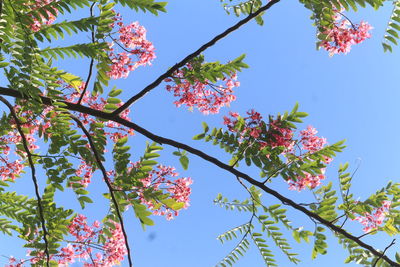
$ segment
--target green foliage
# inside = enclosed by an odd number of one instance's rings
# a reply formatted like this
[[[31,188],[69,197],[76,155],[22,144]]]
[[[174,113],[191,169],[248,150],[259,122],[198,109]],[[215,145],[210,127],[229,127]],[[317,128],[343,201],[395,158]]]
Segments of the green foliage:
[[[275,262],[274,255],[273,255],[271,250],[267,248],[269,247],[265,239],[261,238],[262,234],[254,232],[251,235],[253,243],[255,244],[259,251],[267,267],[268,266],[278,266]]]
[[[328,0],[317,1],[311,0],[300,0],[300,3],[304,4],[304,6],[312,12],[311,18],[316,26],[318,31],[317,38],[318,39],[317,46],[318,48],[320,42],[327,40],[328,36],[324,33],[327,29],[331,29],[333,26],[333,17],[335,14],[335,10],[341,10],[342,7],[347,11],[351,10],[356,11],[358,10],[358,7],[365,7],[368,5],[376,9],[380,8],[383,4],[384,0],[336,0],[332,1]]]
[[[269,180],[280,175],[285,180],[296,180],[296,177],[301,176],[306,172],[312,175],[317,175],[321,173],[321,169],[325,168],[326,164],[324,163],[326,157],[333,158],[337,152],[341,152],[344,148],[344,141],[340,141],[334,144],[325,147],[316,152],[303,154],[301,157],[291,153],[286,153],[284,158],[281,156],[285,148],[281,146],[274,147],[268,146],[261,147],[260,140],[267,144],[274,140],[274,135],[281,134],[272,127],[272,122],[278,121],[282,127],[290,129],[296,129],[296,124],[302,122],[302,118],[306,117],[307,113],[298,111],[298,105],[297,103],[291,112],[286,112],[282,115],[278,114],[275,118],[270,116],[268,125],[264,122],[260,125],[261,131],[260,138],[257,140],[250,136],[249,131],[243,133],[245,125],[244,119],[239,116],[235,128],[236,132],[232,132],[221,128],[215,128],[210,131],[207,124],[203,122],[203,132],[193,137],[194,140],[203,140],[207,142],[212,141],[212,145],[218,145],[228,153],[233,155],[229,163],[232,166],[239,166],[239,162],[244,160],[247,166],[251,166],[253,164],[261,170],[260,176],[265,177]]]
[[[377,259],[371,252],[364,249],[360,247],[357,243],[352,240],[350,240],[340,235],[337,235],[340,244],[348,251],[349,256],[345,259],[344,263],[349,263],[354,262],[358,264],[361,264],[365,266],[373,266]]]
[[[262,5],[262,1],[261,0],[257,0],[239,1],[229,0],[229,5],[228,3],[226,3],[228,0],[221,0],[222,3],[224,1],[223,6],[228,15],[232,12],[238,17],[242,14],[245,15],[249,15],[253,13],[259,9]],[[265,24],[262,18],[264,12],[255,18],[257,24],[261,25]],[[231,2],[236,2],[234,3]]]
[[[92,40],[92,42],[101,40],[108,36],[111,33],[112,29],[109,22],[114,17],[113,8],[116,3],[110,2],[110,3],[106,0],[101,0],[98,6],[100,14],[99,17],[100,17],[99,26],[95,28],[94,37],[95,35],[95,40]],[[110,59],[105,54],[101,54],[96,57],[97,60],[96,67],[97,70],[96,77],[93,88],[93,94],[99,93],[103,93],[104,89],[104,86],[108,86],[108,82],[110,79],[107,73],[110,69],[109,64],[110,66]]]
[[[296,264],[300,262],[299,258],[294,257],[299,254],[288,251],[292,248],[291,247],[286,238],[282,237],[283,235],[280,230],[281,229],[277,226],[273,224],[276,224],[272,221],[270,219],[269,221],[267,216],[263,216],[265,217],[258,217],[258,219],[262,227],[262,231],[267,233],[268,237],[272,239],[277,247],[285,254],[290,261]],[[278,214],[278,216],[286,211],[282,209],[282,213],[279,213],[278,212],[280,210],[275,210],[274,215],[275,213],[275,217],[277,217],[277,212]]]
[[[328,246],[326,242],[326,237],[323,233],[325,230],[326,229],[320,226],[316,226],[315,230],[313,236],[314,234],[315,239],[314,240],[314,246],[312,252],[312,256],[311,254],[312,259],[315,259],[316,258],[318,254],[325,255],[327,252],[327,248]]]
[[[336,202],[338,198],[336,195],[336,191],[332,189],[332,183],[331,181],[328,185],[320,187],[319,189],[315,191],[315,195],[318,202],[317,206],[316,204],[310,206],[318,215],[326,220],[330,221],[334,221],[338,216],[336,210]]]
[[[225,197],[222,196],[222,194],[218,194],[218,196],[214,200],[214,204],[217,204],[223,207],[227,210],[235,210],[242,211],[253,212],[254,207],[253,203],[250,203],[250,199],[247,199],[243,201],[236,200],[230,201]]]
[[[165,6],[167,5],[167,2],[156,2],[153,0],[116,0],[115,2],[119,3],[124,6],[128,6],[132,9],[138,11],[140,10],[144,12],[148,11],[154,14],[154,15],[158,15],[158,12],[166,12]]]
[[[199,56],[190,61],[191,68],[186,66],[181,69],[185,75],[184,79],[193,84],[196,80],[206,84],[206,80],[210,81],[211,83],[215,83],[219,80],[223,80],[225,76],[231,76],[238,71],[240,71],[244,68],[248,68],[248,65],[243,62],[245,56],[244,54],[226,64],[222,64],[218,61],[214,62],[204,62],[205,60],[204,56],[202,55]],[[177,77],[172,77],[177,84],[181,83],[181,80]]]
[[[58,23],[56,23],[43,27],[38,31],[34,33],[35,38],[43,42],[45,38],[49,43],[54,39],[56,40],[60,38],[64,39],[65,35],[63,34],[66,33],[69,35],[77,34],[80,32],[91,32],[94,26],[100,27],[107,26],[114,21],[106,17],[95,17],[83,18],[78,20],[72,21],[65,21]]]
[[[88,44],[77,44],[65,47],[47,48],[41,50],[40,52],[44,57],[49,58],[59,59],[60,58],[64,60],[65,56],[77,58],[78,56],[82,57],[95,58],[99,56],[104,54],[104,49],[107,49],[108,47],[106,43],[92,43]]]
[[[286,255],[290,261],[297,264],[300,260],[296,256],[297,254],[290,251],[291,247],[288,241],[283,235],[278,225],[282,225],[286,228],[291,230],[294,232],[298,230],[293,229],[290,222],[286,216],[286,209],[282,209],[280,204],[272,205],[268,207],[261,204],[261,192],[255,187],[253,186],[247,190],[251,197],[243,201],[235,200],[230,202],[219,193],[217,197],[214,201],[214,203],[226,208],[228,210],[234,210],[251,212],[251,217],[248,222],[233,228],[216,237],[223,243],[226,241],[238,238],[242,235],[242,238],[238,245],[219,263],[219,265],[226,264],[230,265],[234,263],[239,259],[239,255],[242,256],[248,249],[248,243],[245,249],[237,248],[242,245],[243,240],[247,240],[250,235],[253,243],[258,249],[267,266],[278,266],[275,261],[273,252],[268,248],[267,241],[262,238],[263,234],[253,231],[256,226],[252,219],[256,218],[262,232],[275,243],[276,247]],[[302,231],[297,233],[300,238],[300,236],[307,241],[311,232],[307,231]],[[270,215],[258,214],[260,205],[263,211]],[[238,253],[239,249],[242,253]]]
[[[230,253],[225,256],[225,258],[220,261],[216,266],[226,267],[227,265],[231,266],[239,260],[239,257],[244,256],[244,254],[248,251],[250,244],[247,238],[243,238],[231,251]]]
[[[221,243],[224,243],[226,241],[231,240],[234,238],[238,238],[237,232],[238,232],[242,235],[246,234],[246,232],[251,231],[249,230],[253,227],[250,223],[246,223],[239,226],[233,228],[225,232],[217,237],[217,239],[221,241]]]
[[[70,187],[82,209],[94,202],[82,176],[77,175],[76,164],[83,159],[92,173],[99,169],[105,161],[107,148],[106,119],[100,119],[90,123],[88,130],[95,150],[75,124],[73,113],[64,102],[67,89],[60,85],[60,80],[78,92],[82,84],[82,78],[53,66],[53,61],[69,58],[87,58],[94,69],[96,79],[88,90],[97,96],[108,90],[104,111],[111,113],[123,102],[118,97],[123,91],[116,88],[108,89],[109,82],[110,60],[107,54],[109,47],[105,40],[112,34],[113,9],[116,4],[156,15],[165,11],[166,2],[156,2],[152,0],[58,0],[42,6],[33,6],[33,1],[1,1],[0,34],[0,67],[11,88],[22,94],[24,100],[16,100],[16,114],[20,121],[23,134],[29,134],[31,130],[26,123],[41,118],[38,136],[44,140],[46,152],[42,154],[26,153],[20,140],[14,144],[27,167],[29,161],[43,170],[47,180],[38,177],[45,190],[39,191],[40,198],[35,199],[5,190],[11,181],[0,181],[0,232],[10,235],[17,233],[20,238],[27,241],[25,247],[32,249],[31,256],[40,255],[47,247],[51,255],[57,254],[69,234],[68,226],[74,216],[73,211],[56,205],[56,199],[66,187]],[[321,218],[330,222],[323,225],[316,221],[315,233],[293,226],[281,204],[265,205],[260,190],[255,186],[248,187],[240,177],[236,177],[249,194],[248,199],[231,201],[219,194],[213,202],[228,210],[237,210],[250,217],[248,221],[225,232],[216,238],[222,242],[240,239],[231,251],[219,262],[219,266],[231,266],[249,250],[251,243],[255,245],[267,266],[277,266],[271,243],[296,265],[300,261],[292,250],[287,232],[298,242],[314,237],[313,257],[327,253],[325,230],[343,218],[341,228],[350,219],[370,213],[382,206],[383,201],[391,200],[392,204],[383,225],[375,230],[394,236],[400,232],[400,184],[392,183],[372,194],[364,201],[356,201],[350,191],[352,176],[347,171],[348,163],[339,167],[339,184],[342,204],[338,205],[336,192],[331,183],[313,192],[316,198],[316,203],[298,205],[306,207],[315,215],[313,219]],[[195,136],[194,140],[204,140],[219,146],[231,156],[230,164],[232,170],[244,161],[247,166],[256,166],[264,181],[252,183],[267,191],[265,185],[276,177],[294,181],[304,176],[304,172],[317,176],[325,166],[326,157],[332,158],[344,148],[343,140],[313,153],[308,152],[300,155],[285,151],[285,147],[269,145],[280,132],[273,127],[273,122],[286,129],[294,130],[307,114],[299,111],[297,103],[292,111],[269,117],[269,121],[261,123],[260,127],[266,146],[261,145],[245,128],[245,118],[239,117],[233,132],[218,128],[211,128],[203,122],[203,132]],[[115,226],[113,222],[120,222],[121,213],[131,207],[143,228],[155,224],[150,217],[153,213],[141,200],[151,202],[155,209],[162,208],[178,211],[184,207],[184,203],[178,202],[168,191],[144,186],[143,180],[153,174],[158,162],[160,146],[155,143],[148,143],[142,156],[132,165],[128,135],[116,140],[112,150],[114,165],[113,172],[106,172],[103,177],[110,191],[103,196],[111,202],[109,212],[104,219],[103,233],[110,237]],[[193,84],[198,81],[211,85],[249,66],[243,62],[245,54],[225,64],[218,62],[206,62],[202,54],[189,61],[182,70],[187,80]],[[377,8],[382,5],[383,0],[300,0],[312,13],[312,18],[319,32],[318,38],[320,42],[328,38],[323,32],[333,26],[332,17],[336,9],[356,10],[367,5]],[[346,262],[354,262],[366,265],[389,266],[387,263],[353,241],[335,232],[339,242],[350,252]],[[44,25],[37,32],[32,29],[31,24],[54,15],[74,12],[80,8],[97,8],[96,15]],[[398,43],[400,27],[400,1],[393,1],[394,8],[387,28],[383,45],[385,50],[392,50],[391,45]],[[233,12],[236,16],[250,15],[262,6],[262,0],[237,1],[225,0],[223,6],[228,13]],[[68,35],[75,39],[88,33],[92,35],[89,43],[74,43],[69,46],[39,48],[38,41],[50,46],[54,40],[64,39]],[[0,120],[0,132],[5,135],[12,131],[17,132],[11,116],[4,113]],[[189,166],[188,151],[179,149],[172,153],[178,157],[183,169],[187,170]],[[47,108],[42,102],[43,96],[51,100],[51,110],[43,117],[43,110]],[[6,141],[0,141],[0,153],[6,154]],[[41,258],[36,266],[45,266],[45,261]],[[260,14],[255,20],[260,24],[264,24]],[[99,244],[105,243],[105,236],[99,236]],[[281,199],[281,203],[299,207]],[[173,77],[176,83],[181,83],[181,78]],[[56,262],[52,259],[49,266],[57,266]],[[344,215],[338,216],[337,210],[343,211]],[[400,256],[396,253],[396,260],[400,263]],[[31,171],[34,177],[34,167]]]
[[[264,212],[268,213],[275,222],[276,223],[280,222],[283,226],[288,229],[293,230],[292,226],[290,225],[291,223],[291,221],[287,218],[286,213],[287,210],[282,208],[280,204],[275,204],[267,207],[268,206],[263,206],[263,208]]]
[[[173,152],[173,156],[174,155],[179,157],[179,160],[184,170],[187,170],[189,166],[189,159],[187,155],[187,152],[185,151],[179,151],[181,150]]]
[[[393,8],[388,24],[384,37],[384,41],[382,43],[383,48],[385,52],[388,51],[392,52],[392,45],[398,45],[397,40],[399,39],[400,23],[400,1],[393,1],[392,4],[393,4]]]

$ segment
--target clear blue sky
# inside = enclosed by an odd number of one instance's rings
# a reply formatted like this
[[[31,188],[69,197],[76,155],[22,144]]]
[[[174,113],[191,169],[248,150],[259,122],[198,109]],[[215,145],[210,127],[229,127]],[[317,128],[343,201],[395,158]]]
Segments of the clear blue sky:
[[[387,7],[377,12],[369,8],[348,16],[355,22],[364,19],[374,26],[373,37],[362,44],[355,46],[348,55],[330,58],[326,52],[315,50],[315,28],[311,26],[310,13],[296,1],[281,1],[264,15],[265,24],[262,28],[253,21],[206,51],[206,60],[225,62],[242,54],[247,53],[245,61],[251,67],[238,75],[241,85],[236,94],[238,99],[228,108],[222,109],[220,114],[205,116],[196,111],[191,113],[182,107],[178,109],[171,103],[175,100],[162,85],[132,107],[131,117],[133,121],[155,133],[187,143],[222,159],[228,159],[223,152],[209,144],[191,140],[193,136],[201,131],[201,122],[205,121],[211,126],[222,126],[222,116],[227,114],[229,110],[242,112],[254,108],[265,116],[291,109],[295,103],[299,102],[301,111],[310,113],[303,126],[312,125],[331,143],[345,139],[348,147],[334,161],[328,169],[326,183],[330,181],[337,182],[336,172],[339,163],[350,162],[352,171],[360,162],[360,167],[354,179],[353,188],[354,196],[363,199],[385,185],[388,180],[399,181],[400,166],[399,162],[400,141],[398,137],[400,114],[398,79],[399,48],[394,48],[394,54],[382,53],[381,42],[391,7]],[[148,227],[144,233],[131,210],[125,214],[133,255],[134,265],[140,267],[195,267],[212,266],[221,259],[236,245],[235,241],[227,242],[222,246],[215,236],[248,220],[249,214],[230,212],[213,205],[212,201],[219,192],[232,199],[247,197],[242,187],[237,184],[233,176],[191,155],[189,171],[183,171],[177,159],[171,156],[172,149],[166,147],[161,162],[167,165],[175,165],[182,176],[191,176],[194,180],[191,207],[170,223],[163,218],[155,218],[156,226]],[[235,16],[227,16],[217,0],[190,1],[186,0],[176,0],[169,3],[167,7],[168,13],[156,17],[149,14],[137,13],[119,8],[126,21],[139,21],[148,30],[148,38],[156,47],[157,58],[151,67],[141,68],[130,74],[128,79],[116,82],[119,88],[124,89],[123,99],[127,99],[156,78],[168,68],[237,21]],[[328,255],[311,262],[311,245],[291,243],[303,261],[298,266],[342,266],[347,255],[337,243],[333,236],[329,235]],[[0,254],[5,255],[23,256],[25,252],[15,240],[1,237]],[[313,199],[309,192],[290,192],[280,179],[276,179],[272,187],[300,202]],[[248,254],[238,262],[237,266],[248,267],[263,266],[263,262],[256,248],[252,247]],[[107,209],[105,201],[89,207],[82,213],[101,219]],[[288,208],[290,217],[295,226],[308,226],[313,230],[310,220]],[[140,156],[146,139],[137,134],[131,141],[134,155]],[[382,250],[389,244],[390,240],[377,235],[364,239]],[[86,69],[77,69],[77,60],[64,62],[67,70],[86,75]],[[292,266],[281,252],[274,249],[279,266]],[[77,207],[68,195],[59,198],[67,206]],[[352,230],[362,235],[362,226],[352,222]],[[242,168],[256,178],[259,170]],[[279,203],[272,198],[265,197],[265,204]],[[398,247],[393,246],[388,254],[392,256]],[[28,180],[22,190],[31,187]],[[5,258],[0,260],[0,265],[6,262]],[[101,184],[100,173],[96,177]],[[93,186],[93,192],[100,186]]]

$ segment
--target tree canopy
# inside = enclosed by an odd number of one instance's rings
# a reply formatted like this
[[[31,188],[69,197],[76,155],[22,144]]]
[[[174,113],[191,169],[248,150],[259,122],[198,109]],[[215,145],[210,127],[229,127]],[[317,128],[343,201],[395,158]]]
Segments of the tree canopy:
[[[23,240],[27,253],[25,258],[7,256],[8,266],[67,266],[76,263],[86,266],[134,266],[135,256],[132,247],[136,246],[127,221],[137,220],[145,230],[154,226],[156,215],[171,220],[190,209],[192,185],[196,178],[181,176],[177,171],[189,174],[195,157],[223,171],[232,184],[238,185],[244,192],[222,192],[215,197],[214,204],[225,209],[246,214],[244,222],[229,229],[217,237],[224,245],[228,240],[236,242],[216,266],[232,266],[254,246],[266,266],[279,266],[276,253],[282,253],[292,264],[301,264],[301,257],[292,245],[297,242],[310,243],[310,252],[313,259],[328,252],[328,239],[336,240],[348,255],[344,262],[372,266],[400,266],[400,254],[389,250],[395,245],[395,238],[383,248],[379,248],[364,238],[378,233],[394,237],[400,230],[399,202],[400,184],[391,181],[362,200],[355,195],[351,186],[355,173],[348,163],[339,164],[336,180],[328,180],[326,173],[335,156],[345,148],[345,141],[328,142],[314,127],[301,125],[307,114],[296,104],[286,112],[267,115],[254,110],[249,102],[246,113],[228,109],[237,98],[236,91],[241,85],[239,72],[252,72],[244,54],[240,53],[226,61],[223,55],[215,61],[207,55],[208,50],[253,20],[261,26],[267,27],[265,20],[279,4],[279,0],[221,1],[221,7],[229,15],[236,16],[234,24],[195,48],[182,59],[174,58],[175,63],[162,71],[156,78],[147,80],[142,89],[125,88],[118,82],[122,79],[135,81],[137,73],[155,63],[157,51],[141,21],[125,21],[124,14],[129,11],[142,16],[168,16],[168,3],[149,0],[9,0],[0,2],[0,62],[1,74],[0,101],[3,112],[0,122],[0,232]],[[350,18],[361,8],[379,9],[393,6],[382,41],[383,51],[393,52],[399,38],[400,24],[400,1],[362,0],[301,1],[310,14],[310,26],[315,28],[316,46],[324,56],[341,57],[371,37],[372,26],[366,21],[355,22]],[[216,127],[214,121],[199,123],[199,131],[193,138],[196,142],[186,143],[148,129],[137,121],[137,116],[147,111],[134,108],[152,93],[160,94],[162,90],[175,98],[172,104],[161,100],[150,107],[156,111],[162,105],[174,105],[180,109],[211,116],[227,109],[230,113],[219,118],[220,124]],[[166,148],[181,165],[172,167],[161,151]],[[312,192],[306,200],[289,195],[289,191]],[[99,218],[84,215],[87,210],[98,211]],[[178,29],[171,29],[170,35],[185,35]],[[300,215],[312,224],[296,223]],[[141,151],[132,145],[134,140],[143,144]],[[72,67],[66,63],[70,58],[79,63]],[[360,235],[352,223],[357,223],[364,233]],[[283,180],[286,188],[276,187]],[[32,188],[31,193],[20,188]]]

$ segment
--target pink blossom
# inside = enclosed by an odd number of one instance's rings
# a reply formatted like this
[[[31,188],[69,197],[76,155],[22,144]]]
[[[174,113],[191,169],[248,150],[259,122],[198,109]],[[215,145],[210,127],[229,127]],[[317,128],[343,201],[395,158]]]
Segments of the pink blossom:
[[[327,139],[318,137],[315,135],[319,132],[316,129],[311,126],[308,126],[307,129],[300,131],[302,147],[305,150],[307,150],[312,153],[317,151],[321,149],[325,146],[326,142],[326,140]]]
[[[233,94],[233,88],[240,86],[240,83],[236,81],[237,77],[236,73],[232,73],[230,76],[226,76],[222,79],[219,80],[226,85],[219,85],[213,84],[207,79],[201,81],[191,76],[192,81],[189,80],[184,70],[178,70],[172,76],[180,82],[173,85],[167,85],[166,89],[174,94],[179,99],[173,103],[178,107],[185,105],[192,111],[194,107],[204,114],[217,114],[221,108],[225,106],[229,106],[232,101],[236,100],[236,98]],[[186,66],[189,70],[193,69],[190,63],[186,64]],[[164,82],[173,82],[174,80],[168,77]]]
[[[382,201],[382,206],[376,209],[372,212],[371,213],[367,212],[362,216],[358,216],[354,219],[352,220],[355,220],[359,222],[364,226],[363,231],[365,232],[369,232],[373,230],[376,230],[383,222],[386,216],[389,212],[391,204],[391,201]]]
[[[270,131],[273,138],[272,138],[268,144],[270,146],[273,148],[281,146],[284,147],[286,152],[292,151],[295,141],[294,143],[293,137],[294,135],[293,130],[287,127],[283,127],[281,122],[277,120],[270,122]]]
[[[117,23],[112,23],[112,27],[119,27],[118,31],[119,35],[118,41],[115,40],[123,51],[124,52],[115,53],[114,43],[110,43],[109,57],[112,61],[111,70],[107,73],[112,79],[127,78],[130,72],[136,69],[140,66],[151,65],[151,61],[155,58],[154,46],[146,37],[146,29],[137,22],[134,22],[128,25],[123,25],[121,16],[117,13],[113,20]]]
[[[321,180],[325,179],[325,169],[321,169],[321,174],[315,175],[311,175],[311,174],[307,172],[303,172],[304,177],[302,176],[298,176],[297,175],[296,180],[291,180],[291,179],[287,181],[290,190],[294,190],[301,191],[307,188],[313,189],[321,184]]]
[[[362,42],[366,39],[371,37],[371,34],[369,32],[372,28],[367,22],[361,21],[360,24],[352,24],[349,20],[345,19],[338,13],[333,17],[334,21],[332,27],[326,28],[326,32],[322,32],[327,36],[327,40],[321,42],[320,47],[322,47],[329,52],[330,56],[341,53],[347,54],[350,50],[353,44],[357,44]]]
[[[47,18],[42,15],[40,15],[40,20],[36,19],[38,18],[33,18],[33,24],[30,25],[31,30],[35,32],[39,31],[42,27],[44,25],[49,25],[53,23],[56,19],[56,18],[57,17],[47,10],[46,9],[46,14],[48,18]],[[45,5],[47,5],[54,1],[55,0],[35,0],[35,3],[32,8],[34,10],[39,8]],[[58,10],[54,8],[53,9],[57,15],[58,14]]]
[[[145,199],[143,193],[146,188],[151,188],[156,191],[161,190],[167,191],[170,195],[170,197],[174,199],[178,202],[184,203],[183,208],[187,209],[190,205],[190,198],[191,191],[190,186],[193,182],[191,178],[183,178],[173,179],[178,176],[173,167],[158,165],[156,170],[152,170],[146,178],[142,179],[143,188],[138,188],[139,198],[143,204],[145,204],[151,211],[152,209],[154,215],[166,216],[166,220],[171,220],[175,216],[179,216],[179,211],[171,209],[163,205],[159,206],[155,206],[156,202],[149,200]]]

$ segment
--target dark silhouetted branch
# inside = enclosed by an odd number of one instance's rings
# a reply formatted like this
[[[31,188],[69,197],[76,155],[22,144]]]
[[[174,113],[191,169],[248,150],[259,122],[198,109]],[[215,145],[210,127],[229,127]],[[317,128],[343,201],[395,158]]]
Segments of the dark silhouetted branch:
[[[88,140],[98,166],[102,173],[106,184],[109,190],[112,201],[115,207],[116,212],[121,225],[121,229],[124,236],[125,241],[125,245],[127,250],[129,266],[131,267],[133,266],[130,249],[128,241],[128,237],[126,232],[122,215],[120,211],[119,206],[117,201],[111,184],[109,179],[107,175],[107,172],[102,162],[99,154],[91,136],[87,129],[86,129],[84,125],[79,119],[72,115],[71,116],[71,117],[77,124],[82,130],[85,134]]]

